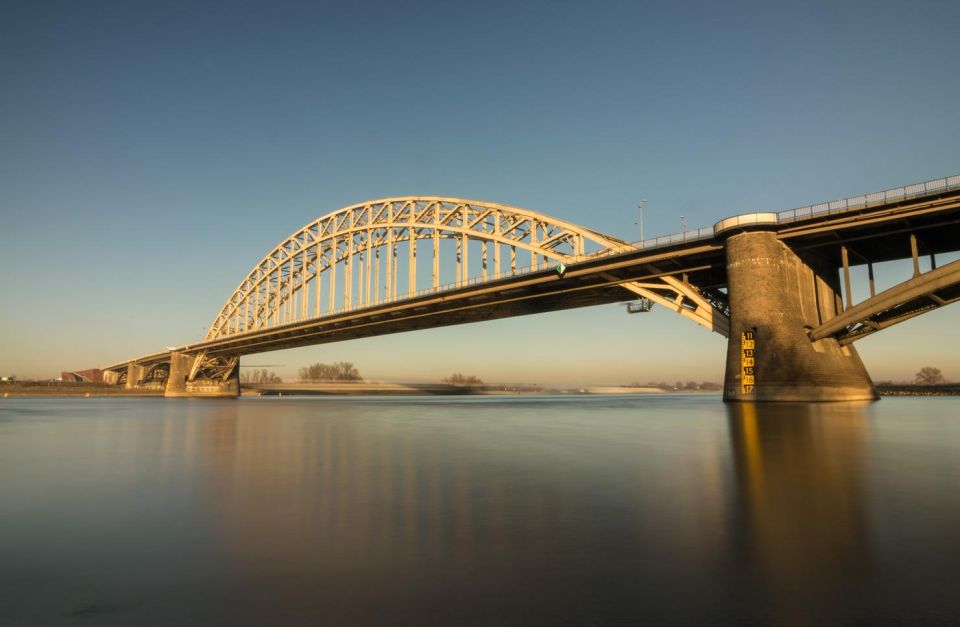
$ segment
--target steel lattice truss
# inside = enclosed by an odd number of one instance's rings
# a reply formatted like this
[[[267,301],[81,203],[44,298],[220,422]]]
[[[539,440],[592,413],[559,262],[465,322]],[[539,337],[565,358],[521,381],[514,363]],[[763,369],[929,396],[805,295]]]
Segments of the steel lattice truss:
[[[378,200],[346,207],[311,222],[280,243],[253,268],[222,307],[206,335],[207,340],[278,326],[427,293],[515,274],[521,271],[546,267],[550,262],[569,262],[591,254],[631,249],[629,243],[532,211],[497,204],[442,197],[405,197]],[[418,258],[430,263],[430,285],[418,292]],[[452,283],[442,284],[441,276],[453,276]]]

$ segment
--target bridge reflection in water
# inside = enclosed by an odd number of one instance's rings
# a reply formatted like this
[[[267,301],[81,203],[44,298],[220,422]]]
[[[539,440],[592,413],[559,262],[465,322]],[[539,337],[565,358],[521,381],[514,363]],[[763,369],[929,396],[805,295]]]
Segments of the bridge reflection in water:
[[[195,402],[90,400],[82,407],[35,399],[20,419],[15,401],[6,403],[0,449],[0,554],[0,605],[15,624],[58,624],[63,616],[112,611],[120,624],[544,625],[639,624],[674,625],[947,624],[960,613],[960,601],[953,592],[960,555],[956,532],[960,521],[960,427],[956,400],[892,400],[870,405],[720,405],[715,397],[321,399],[255,399]]]
[[[188,434],[190,424],[172,418],[165,425],[181,434],[166,441],[179,449],[188,438],[203,445],[196,458],[205,468],[208,516],[236,587],[255,592],[239,603],[236,620],[275,617],[278,606],[303,616],[322,614],[334,624],[378,624],[385,615],[410,624],[545,624],[620,621],[643,616],[659,624],[758,621],[767,624],[799,625],[858,619],[883,622],[883,592],[900,585],[901,575],[877,577],[866,481],[870,428],[866,405],[729,406],[725,426],[716,411],[675,414],[666,403],[657,413],[671,422],[635,416],[609,402],[593,422],[591,407],[559,403],[560,422],[544,416],[543,406],[514,403],[478,423],[476,402],[392,402],[289,401],[268,419],[258,403],[218,404],[213,416],[194,424],[203,434]]]
[[[739,548],[750,567],[750,589],[764,602],[763,611],[772,617],[779,616],[788,625],[829,624],[841,607],[845,612],[859,604],[857,585],[871,570],[869,527],[866,519],[864,466],[868,427],[865,404],[851,403],[827,406],[820,404],[785,404],[776,408],[747,404],[728,406],[730,434],[737,485],[735,502],[740,523],[735,527],[741,535]],[[855,618],[868,608],[858,607]]]

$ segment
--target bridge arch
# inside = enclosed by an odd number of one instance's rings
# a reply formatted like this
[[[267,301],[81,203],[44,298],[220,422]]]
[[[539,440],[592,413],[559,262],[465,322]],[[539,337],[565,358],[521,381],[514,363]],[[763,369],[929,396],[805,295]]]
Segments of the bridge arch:
[[[254,266],[223,305],[205,336],[209,340],[320,317],[326,314],[373,305],[467,284],[474,280],[489,280],[518,273],[525,268],[517,264],[527,260],[526,269],[545,267],[549,262],[567,262],[595,253],[633,248],[626,242],[540,213],[505,205],[456,198],[411,196],[381,199],[345,207],[314,220],[287,237]],[[417,261],[426,247],[430,260],[429,272],[417,271]],[[429,286],[417,292],[419,273],[429,280]],[[471,275],[469,260],[477,254],[480,258]]]

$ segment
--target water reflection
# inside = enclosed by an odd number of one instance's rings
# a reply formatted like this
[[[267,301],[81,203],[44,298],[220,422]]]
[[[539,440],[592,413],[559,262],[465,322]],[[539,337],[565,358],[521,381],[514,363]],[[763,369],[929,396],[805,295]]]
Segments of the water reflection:
[[[332,624],[386,624],[385,615],[406,616],[392,624],[581,624],[646,617],[672,624],[702,614],[703,606],[685,606],[675,595],[695,596],[708,606],[726,603],[713,580],[722,565],[726,535],[724,431],[653,423],[644,438],[638,433],[635,408],[582,405],[497,407],[506,419],[476,413],[479,409],[460,403],[427,403],[406,405],[291,402],[269,419],[250,403],[221,407],[204,419],[201,451],[210,498],[209,512],[225,557],[241,586],[321,614]],[[275,612],[249,600],[242,619],[249,622],[253,611]]]
[[[727,407],[737,487],[736,502],[743,520],[739,527],[743,553],[752,570],[753,582],[768,620],[777,624],[796,625],[823,624],[839,614],[857,614],[855,587],[871,566],[864,473],[868,429],[867,404],[829,404],[764,405],[744,404]]]
[[[633,625],[885,625],[957,623],[960,603],[953,591],[960,561],[960,492],[956,482],[960,445],[957,401],[723,407],[717,397],[652,398],[257,400],[199,402],[151,400],[44,401],[0,406],[0,625],[72,625],[81,619],[97,625]]]

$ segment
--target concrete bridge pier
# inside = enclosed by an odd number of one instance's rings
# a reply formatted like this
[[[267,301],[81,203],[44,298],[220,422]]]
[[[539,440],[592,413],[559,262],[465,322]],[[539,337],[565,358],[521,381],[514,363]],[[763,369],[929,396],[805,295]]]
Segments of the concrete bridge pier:
[[[203,356],[191,355],[176,351],[170,351],[170,366],[164,394],[165,397],[237,398],[240,394],[239,375],[239,362],[232,369],[225,378],[211,379],[189,379],[196,360]]]
[[[842,346],[832,337],[812,342],[807,332],[835,316],[842,308],[838,270],[826,258],[806,255],[802,258],[777,238],[775,231],[749,230],[729,236],[725,241],[730,309],[730,324],[723,400],[730,402],[751,401],[847,401],[872,400],[877,398],[872,382],[853,345]]]
[[[135,363],[131,363],[127,365],[127,375],[125,385],[125,389],[136,389],[145,376],[147,371],[146,367]]]

